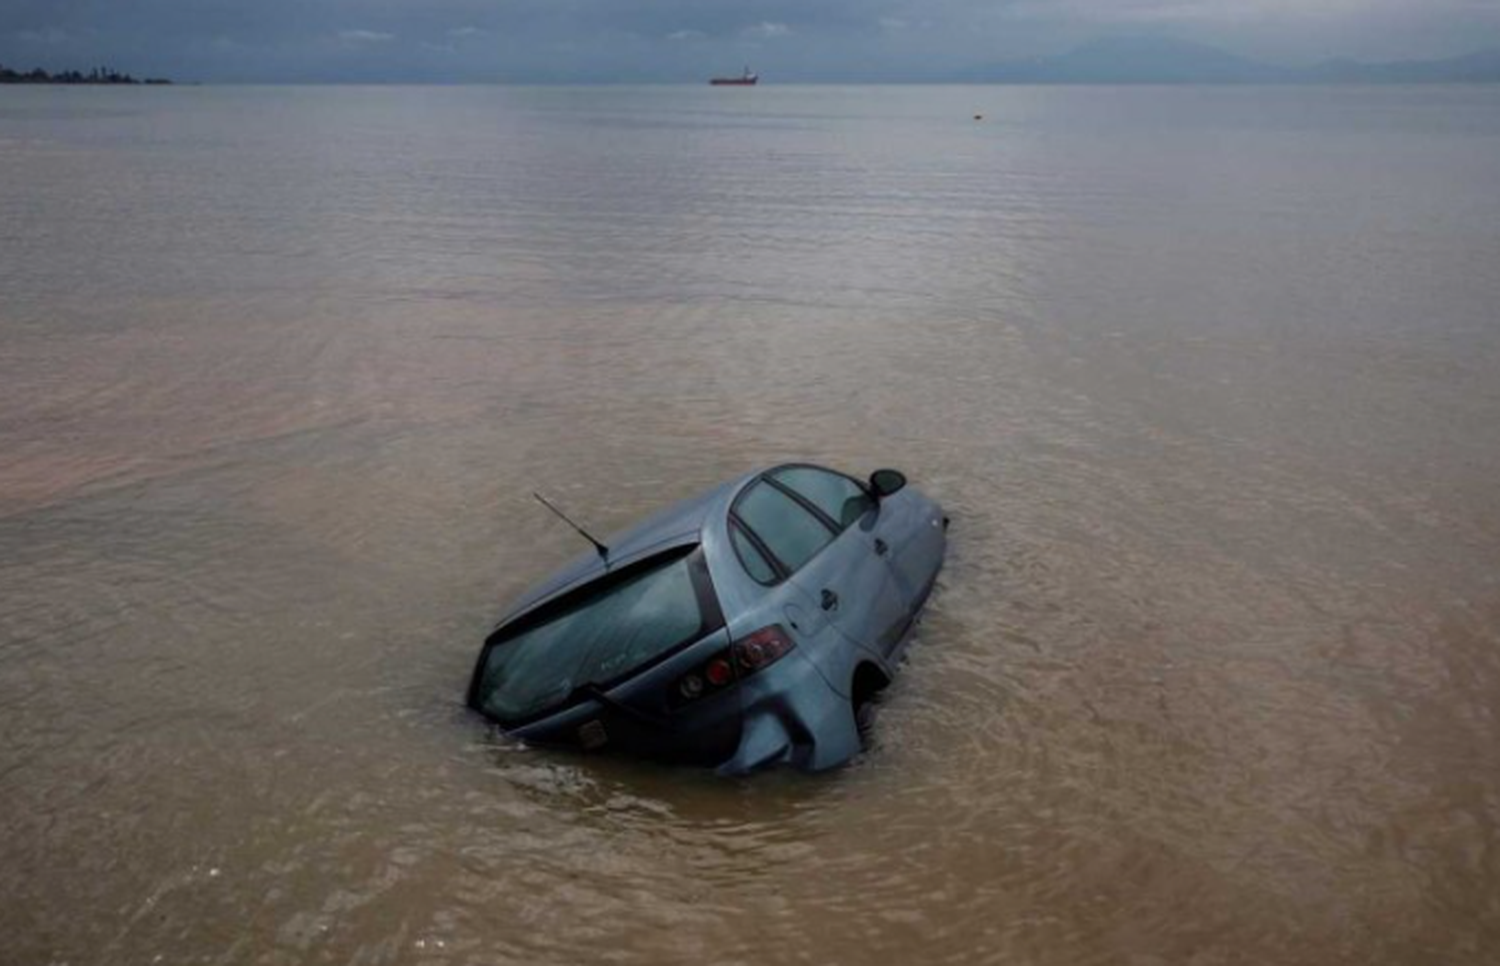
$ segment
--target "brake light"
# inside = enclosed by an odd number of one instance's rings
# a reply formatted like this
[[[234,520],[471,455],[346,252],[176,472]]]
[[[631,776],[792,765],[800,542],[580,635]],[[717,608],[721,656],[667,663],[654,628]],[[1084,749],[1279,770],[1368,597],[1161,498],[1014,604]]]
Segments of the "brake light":
[[[729,663],[724,658],[714,658],[706,666],[704,675],[709,683],[717,687],[721,687],[729,683],[734,677]]]
[[[731,686],[739,680],[763,669],[785,656],[795,644],[779,625],[771,625],[760,629],[732,643],[726,650],[720,651],[679,679],[676,690],[679,703],[686,703]]]
[[[761,629],[735,642],[731,647],[735,662],[742,673],[753,673],[777,661],[792,649],[793,643],[779,625],[772,625]]]

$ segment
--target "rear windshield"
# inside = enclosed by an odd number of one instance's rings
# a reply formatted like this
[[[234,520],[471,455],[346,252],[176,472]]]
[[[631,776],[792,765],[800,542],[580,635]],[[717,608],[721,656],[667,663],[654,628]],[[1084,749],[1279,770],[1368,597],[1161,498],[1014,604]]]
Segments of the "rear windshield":
[[[587,685],[606,685],[707,633],[717,621],[717,608],[703,606],[711,597],[699,552],[650,563],[619,577],[604,578],[599,589],[569,596],[559,607],[513,635],[502,638],[487,649],[474,696],[476,705],[487,714],[504,722],[516,722],[565,703]]]

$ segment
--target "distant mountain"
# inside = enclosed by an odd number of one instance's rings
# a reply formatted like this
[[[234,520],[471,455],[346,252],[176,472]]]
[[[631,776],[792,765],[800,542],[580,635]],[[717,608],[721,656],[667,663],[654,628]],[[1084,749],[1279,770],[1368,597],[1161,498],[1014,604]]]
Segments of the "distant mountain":
[[[1277,66],[1246,59],[1211,46],[1167,38],[1147,37],[1123,37],[1101,40],[1056,56],[1004,63],[967,72],[957,79],[989,83],[1077,84],[1166,84],[1399,83],[1500,82],[1500,50],[1488,50],[1450,59],[1369,63],[1346,60],[1329,61],[1303,68]]]
[[[1500,83],[1500,50],[1486,50],[1454,58],[1376,63],[1367,63],[1348,60],[1327,61],[1298,72],[1302,79],[1309,82],[1398,83]]]
[[[1243,59],[1219,49],[1189,42],[1159,38],[1126,37],[1101,40],[1060,55],[1004,64],[980,72],[976,79],[1003,82],[1038,83],[1187,83],[1198,82],[1241,83],[1263,81],[1272,68]]]

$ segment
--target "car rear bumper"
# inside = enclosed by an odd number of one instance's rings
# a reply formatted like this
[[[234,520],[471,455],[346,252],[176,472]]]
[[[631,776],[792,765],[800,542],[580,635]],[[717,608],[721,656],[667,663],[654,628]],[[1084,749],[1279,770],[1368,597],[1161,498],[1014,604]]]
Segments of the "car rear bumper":
[[[861,747],[849,700],[835,691],[806,656],[794,650],[780,661],[715,698],[672,715],[670,722],[654,724],[633,718],[596,701],[585,701],[540,721],[510,730],[511,735],[534,744],[594,752],[617,751],[663,761],[713,767],[720,775],[740,775],[782,763],[811,772],[835,767],[851,759]]]
[[[589,752],[618,752],[669,763],[712,767],[725,760],[741,743],[741,709],[735,694],[725,693],[686,713],[679,713],[667,719],[654,719],[627,713],[598,701],[585,701],[536,722],[508,730],[511,735],[531,744]]]

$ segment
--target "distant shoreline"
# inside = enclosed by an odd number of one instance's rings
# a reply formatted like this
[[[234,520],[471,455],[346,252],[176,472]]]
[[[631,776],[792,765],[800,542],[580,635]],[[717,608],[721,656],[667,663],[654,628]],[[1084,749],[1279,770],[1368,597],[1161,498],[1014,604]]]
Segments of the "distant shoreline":
[[[74,70],[52,74],[40,68],[35,68],[28,72],[20,72],[0,65],[0,84],[101,85],[148,85],[153,86],[170,85],[174,82],[165,78],[150,78],[138,79],[128,74],[119,72],[107,67],[97,67],[86,73]]]

